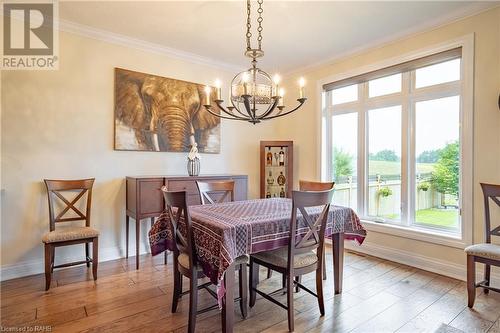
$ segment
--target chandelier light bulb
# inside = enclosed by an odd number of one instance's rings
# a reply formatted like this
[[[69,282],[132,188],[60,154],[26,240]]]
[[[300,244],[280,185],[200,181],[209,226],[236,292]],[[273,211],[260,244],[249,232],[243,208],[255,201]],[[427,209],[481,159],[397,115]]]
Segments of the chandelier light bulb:
[[[299,98],[301,99],[305,98],[305,80],[302,76],[299,80]]]
[[[279,97],[278,106],[283,107],[284,105],[284,100],[285,90],[284,88],[280,88],[279,91]]]
[[[209,105],[211,104],[210,101],[210,96],[211,90],[210,86],[206,85],[204,89],[205,93],[205,105]]]
[[[305,83],[306,83],[304,78],[302,76],[299,80],[299,87],[301,88],[305,87]]]
[[[273,82],[277,85],[280,83],[281,79],[281,77],[277,74],[276,73],[273,77]]]
[[[222,85],[220,80],[218,79],[216,79],[214,84],[216,89],[216,98],[217,100],[221,100],[221,85]]]

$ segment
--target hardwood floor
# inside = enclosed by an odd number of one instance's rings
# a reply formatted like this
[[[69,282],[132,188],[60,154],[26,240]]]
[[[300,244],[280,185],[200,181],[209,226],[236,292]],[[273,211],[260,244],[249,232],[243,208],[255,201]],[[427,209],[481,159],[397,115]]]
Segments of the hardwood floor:
[[[326,316],[320,317],[316,299],[304,292],[295,294],[295,332],[413,332],[479,332],[500,333],[500,294],[492,292],[486,296],[479,288],[474,309],[470,310],[466,305],[466,286],[463,282],[425,271],[372,257],[346,252],[344,274],[344,290],[342,295],[333,296],[331,251],[327,251],[329,273],[325,288]],[[172,265],[163,265],[163,255],[153,258],[149,255],[140,257],[141,267],[139,271],[135,271],[135,257],[100,263],[98,280],[95,284],[90,270],[83,266],[56,271],[53,276],[52,287],[48,292],[44,292],[44,278],[43,274],[1,282],[1,318],[2,332],[9,327],[39,327],[39,331],[49,326],[53,332],[172,332],[179,333],[187,331],[188,296],[180,300],[177,314],[170,313],[172,285]],[[250,309],[248,319],[242,320],[237,306],[235,332],[287,332],[286,311],[264,299],[258,299],[254,308]],[[218,309],[197,317],[197,332],[220,332],[220,317]],[[281,285],[281,276],[273,273],[273,278],[262,282],[262,290],[273,291]],[[201,290],[198,303],[199,309],[214,303],[213,297]],[[314,290],[314,274],[303,277],[303,283]],[[261,279],[266,276],[262,270]],[[286,296],[280,296],[284,302]]]

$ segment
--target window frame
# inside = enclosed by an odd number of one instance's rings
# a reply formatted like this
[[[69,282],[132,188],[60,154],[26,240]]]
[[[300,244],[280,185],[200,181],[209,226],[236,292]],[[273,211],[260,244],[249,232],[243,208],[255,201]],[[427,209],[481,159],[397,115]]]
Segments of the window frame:
[[[473,111],[474,33],[459,38],[366,66],[344,73],[328,77],[318,81],[317,90],[322,103],[319,109],[318,126],[321,130],[318,153],[322,160],[317,171],[323,181],[331,174],[331,159],[331,105],[325,105],[325,101],[331,101],[331,96],[324,96],[329,93],[323,91],[323,85],[353,77],[460,47],[462,48],[460,81],[449,82],[415,89],[415,78],[414,71],[403,73],[402,91],[399,93],[369,98],[365,101],[359,101],[362,96],[368,96],[368,82],[358,84],[358,101],[336,105],[335,115],[343,111],[358,112],[358,130],[364,129],[364,135],[358,135],[358,195],[357,200],[361,219],[367,229],[383,233],[460,248],[471,244],[473,232]],[[373,222],[365,218],[367,199],[366,187],[368,174],[366,153],[368,136],[367,131],[367,114],[366,110],[385,106],[402,105],[402,179],[409,179],[411,183],[402,181],[401,202],[407,206],[402,207],[401,216],[402,220],[408,220],[407,215],[415,204],[414,195],[407,187],[414,188],[415,162],[415,138],[409,133],[410,129],[407,125],[410,116],[413,125],[415,120],[415,103],[419,101],[456,95],[461,95],[460,112],[460,200],[461,236],[444,231],[421,227],[415,224],[405,225]],[[410,160],[405,157],[410,148]],[[404,78],[409,75],[409,80]],[[320,139],[325,138],[326,142]]]

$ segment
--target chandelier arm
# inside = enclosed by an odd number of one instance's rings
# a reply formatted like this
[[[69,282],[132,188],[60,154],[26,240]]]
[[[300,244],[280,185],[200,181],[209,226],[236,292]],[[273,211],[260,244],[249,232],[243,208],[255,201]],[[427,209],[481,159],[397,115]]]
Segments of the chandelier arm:
[[[284,113],[279,114],[272,116],[267,117],[265,118],[261,118],[261,120],[265,120],[272,119],[279,117],[281,117],[289,114],[297,110],[304,104],[307,99],[308,98],[301,98],[296,100],[299,102],[299,105],[293,109]]]
[[[235,104],[231,102],[231,103],[233,106],[233,107],[238,113],[244,117],[246,118],[244,119],[248,119],[248,115],[245,114],[239,110],[240,109],[233,105]]]
[[[255,118],[252,114],[251,108],[250,105],[249,98],[252,96],[248,95],[242,95],[242,96],[244,100],[244,104],[247,112],[249,116],[249,119],[255,120]]]
[[[275,98],[274,101],[269,107],[266,111],[266,112],[263,113],[260,118],[263,119],[265,119],[265,117],[271,114],[275,109],[278,103],[279,98]]]
[[[247,117],[241,117],[236,115],[231,112],[228,111],[221,105],[222,101],[215,101],[215,102],[219,108],[221,110],[225,113],[231,117],[232,117],[239,120],[246,120],[249,118]]]
[[[205,109],[211,114],[214,116],[225,119],[234,120],[248,120],[248,119],[241,118],[243,119],[238,119],[234,117],[229,117],[218,114],[212,111],[211,110],[212,106],[210,105],[204,105]]]

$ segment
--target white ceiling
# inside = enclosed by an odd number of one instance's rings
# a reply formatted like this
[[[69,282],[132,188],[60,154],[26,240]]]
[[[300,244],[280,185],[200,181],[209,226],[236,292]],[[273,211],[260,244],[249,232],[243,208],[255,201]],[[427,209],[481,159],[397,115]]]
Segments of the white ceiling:
[[[264,2],[263,47],[266,56],[260,62],[262,68],[271,72],[278,71],[285,72],[323,62],[357,50],[429,28],[497,4],[481,2],[426,1],[414,2],[343,2],[321,1],[269,1]],[[244,38],[246,17],[246,1],[240,1],[127,1],[85,2],[60,2],[60,15],[61,19],[141,40],[232,65],[247,67],[250,61],[242,55],[246,46]],[[252,11],[256,12],[256,3],[252,0]]]

